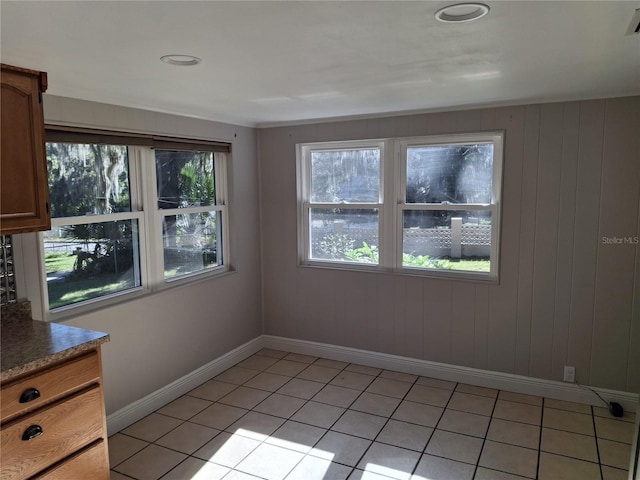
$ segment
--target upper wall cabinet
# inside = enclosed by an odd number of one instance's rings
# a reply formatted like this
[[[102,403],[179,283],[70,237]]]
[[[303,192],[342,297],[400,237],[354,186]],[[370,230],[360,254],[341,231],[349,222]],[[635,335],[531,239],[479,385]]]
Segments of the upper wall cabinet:
[[[0,108],[1,112],[0,135],[1,150],[0,167],[0,234],[11,234],[50,229],[49,196],[44,138],[44,123],[42,101],[42,94],[47,88],[47,73],[1,64],[1,91]]]

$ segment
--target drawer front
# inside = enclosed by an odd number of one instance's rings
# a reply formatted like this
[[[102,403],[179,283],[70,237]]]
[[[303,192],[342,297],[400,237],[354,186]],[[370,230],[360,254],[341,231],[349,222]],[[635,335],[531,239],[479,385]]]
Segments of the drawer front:
[[[1,417],[3,423],[24,413],[51,402],[75,390],[79,390],[83,387],[100,380],[100,366],[98,352],[93,350],[91,353],[68,362],[2,386],[0,407]]]
[[[41,471],[103,436],[102,390],[99,386],[95,386],[3,426],[1,434],[1,472],[0,476],[1,480],[23,479]],[[30,433],[33,438],[27,440]]]
[[[76,454],[75,454],[49,470],[33,478],[33,480],[70,480],[74,479],[99,480],[109,480],[110,475],[107,451],[104,440],[100,440]]]

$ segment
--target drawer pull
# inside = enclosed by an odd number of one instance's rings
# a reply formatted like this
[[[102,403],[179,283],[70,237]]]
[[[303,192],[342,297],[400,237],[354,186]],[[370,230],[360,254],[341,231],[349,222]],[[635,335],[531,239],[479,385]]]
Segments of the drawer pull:
[[[39,398],[40,398],[41,395],[38,389],[34,388],[28,388],[21,394],[19,402],[22,403],[27,403],[35,400]]]
[[[40,436],[44,433],[42,427],[38,425],[32,425],[26,429],[22,436],[22,441],[28,441]]]

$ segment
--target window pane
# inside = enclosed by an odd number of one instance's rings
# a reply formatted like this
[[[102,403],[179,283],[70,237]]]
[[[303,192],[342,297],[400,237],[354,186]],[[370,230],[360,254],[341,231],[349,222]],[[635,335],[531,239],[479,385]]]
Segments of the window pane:
[[[409,147],[407,151],[407,180],[406,203],[475,203],[486,204],[491,202],[492,186],[493,152],[493,144],[486,144],[449,145]]]
[[[335,261],[342,261],[379,264],[378,244],[379,220],[379,213],[377,209],[339,209],[310,209],[310,225],[311,259]]]
[[[415,211],[404,211],[403,218],[403,267],[472,271],[489,273],[490,269],[491,237],[491,211],[447,211],[443,210]]]
[[[220,211],[163,216],[163,238],[165,279],[199,272],[222,264],[222,256],[218,239],[220,238],[221,215]]]
[[[131,211],[129,176],[128,150],[126,146],[87,144],[47,143],[46,147],[51,209],[52,218],[79,216],[90,214],[104,214]]]
[[[123,220],[121,221],[83,224],[70,226],[56,227],[44,234],[44,245],[48,295],[50,309],[56,308],[134,288],[141,285],[139,262],[138,235],[138,220]]]
[[[311,202],[337,203],[341,202],[362,203],[379,203],[380,177],[380,149],[354,149],[354,150],[332,151],[317,151],[311,152]]]
[[[194,206],[206,206],[215,205],[214,152],[178,151],[156,150],[155,154],[156,162],[158,201],[158,209],[166,209],[183,208]]]

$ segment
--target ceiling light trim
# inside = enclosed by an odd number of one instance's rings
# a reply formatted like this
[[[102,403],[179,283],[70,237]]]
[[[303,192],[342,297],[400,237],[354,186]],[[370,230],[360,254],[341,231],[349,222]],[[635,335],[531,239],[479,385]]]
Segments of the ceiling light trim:
[[[168,55],[165,55],[160,58],[161,61],[168,64],[176,66],[194,66],[199,64],[203,61],[199,58],[194,56],[182,54],[172,54]]]
[[[446,23],[460,23],[473,21],[481,18],[485,16],[489,13],[490,9],[488,5],[480,3],[461,3],[446,6],[436,11],[435,18],[440,21]]]

